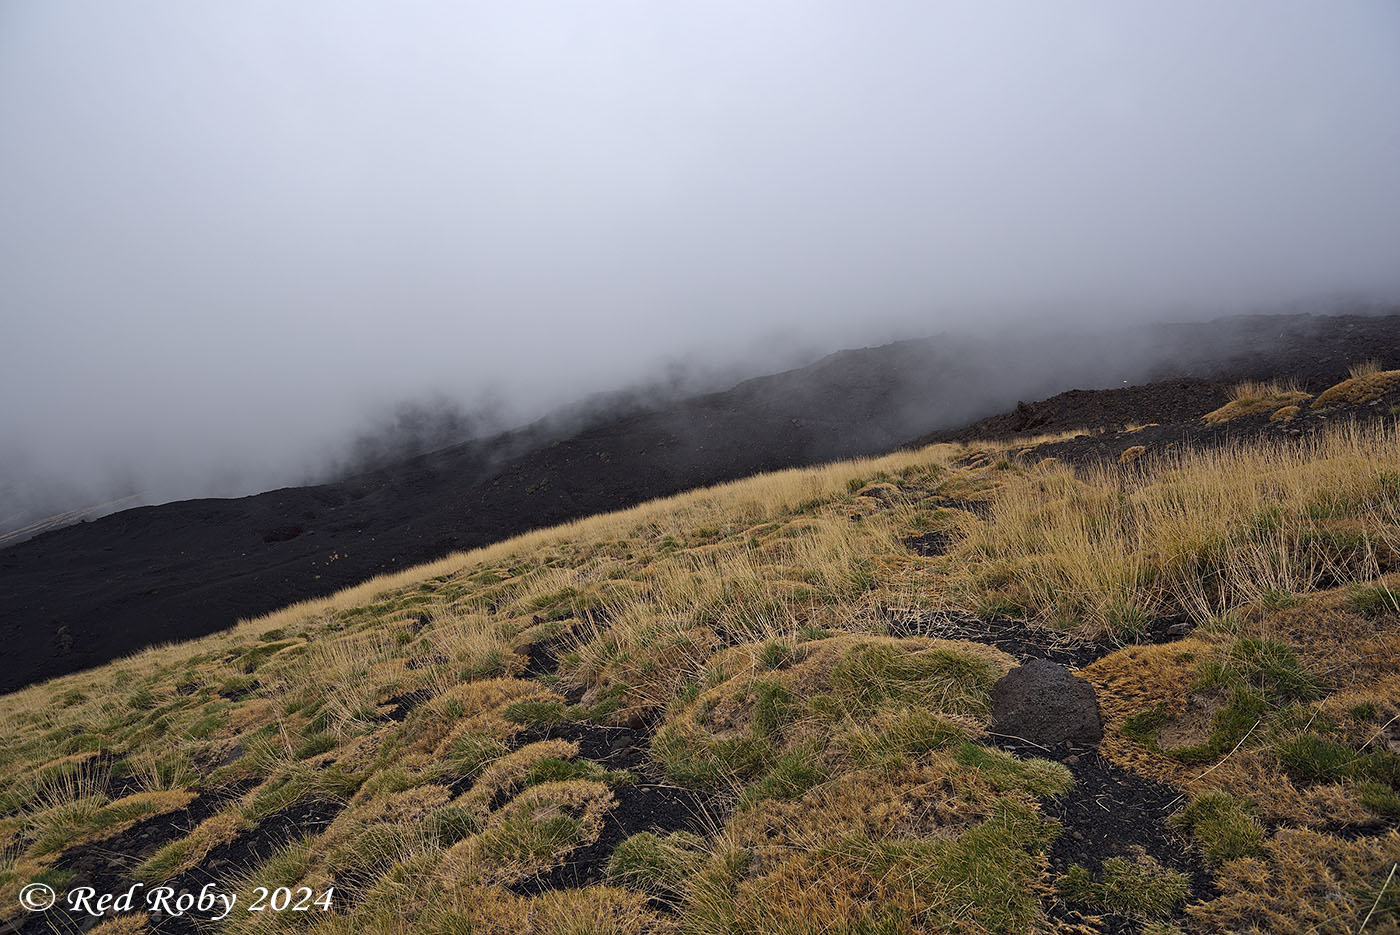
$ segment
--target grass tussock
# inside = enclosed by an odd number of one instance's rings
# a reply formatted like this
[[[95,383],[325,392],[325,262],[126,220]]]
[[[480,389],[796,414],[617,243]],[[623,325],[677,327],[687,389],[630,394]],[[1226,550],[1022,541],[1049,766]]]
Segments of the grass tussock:
[[[1234,387],[1226,404],[1205,415],[1203,419],[1208,425],[1219,425],[1242,417],[1275,411],[1288,406],[1297,406],[1312,397],[1295,382],[1282,381],[1256,382],[1247,380]]]
[[[1339,404],[1362,405],[1373,401],[1400,386],[1400,370],[1382,370],[1379,361],[1371,360],[1351,367],[1349,378],[1321,393],[1312,404],[1313,409]]]

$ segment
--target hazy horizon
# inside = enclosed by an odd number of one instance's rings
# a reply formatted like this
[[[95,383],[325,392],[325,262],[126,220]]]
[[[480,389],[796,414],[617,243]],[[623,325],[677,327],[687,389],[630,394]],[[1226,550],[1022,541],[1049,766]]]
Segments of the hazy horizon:
[[[80,501],[134,488],[154,499],[242,493],[302,481],[353,453],[356,439],[392,427],[406,404],[493,428],[518,424],[593,395],[643,385],[683,392],[801,363],[835,350],[948,331],[992,336],[1037,322],[1066,327],[1208,317],[1257,309],[1328,310],[1332,295],[1393,302],[1400,293],[1400,13],[1392,3],[975,4],[599,4],[247,3],[235,5],[50,3],[0,5],[0,308],[0,516],[43,495]]]

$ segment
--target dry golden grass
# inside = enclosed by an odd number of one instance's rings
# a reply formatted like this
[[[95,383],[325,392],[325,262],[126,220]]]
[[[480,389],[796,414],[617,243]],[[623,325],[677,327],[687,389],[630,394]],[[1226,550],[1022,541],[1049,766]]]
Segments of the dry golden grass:
[[[1340,404],[1360,405],[1371,402],[1400,385],[1400,370],[1383,371],[1375,360],[1351,367],[1350,378],[1324,391],[1312,403],[1313,409]]]
[[[1212,425],[1224,423],[1239,418],[1289,406],[1295,406],[1310,398],[1311,394],[1304,392],[1295,381],[1273,381],[1262,383],[1248,380],[1233,388],[1229,402],[1204,416],[1204,422]]]
[[[1372,358],[1349,366],[1349,377],[1355,379],[1365,378],[1377,375],[1384,371],[1379,359]]]
[[[110,918],[102,922],[90,930],[92,935],[140,935],[147,930],[147,917],[143,914],[132,914]]]
[[[1130,636],[1153,617],[1185,614],[1202,621],[1272,594],[1310,591],[1323,581],[1360,581],[1375,577],[1379,563],[1400,548],[1400,436],[1394,427],[1367,432],[1346,426],[1295,445],[1269,442],[1198,452],[1164,453],[1140,474],[1104,468],[1079,471],[1061,467],[1013,478],[1000,489],[989,521],[966,540],[958,555],[970,573],[963,597],[975,606],[993,604],[1078,632]]]
[[[600,886],[549,892],[527,898],[497,887],[434,880],[431,890],[421,882],[424,876],[409,878],[390,891],[372,893],[367,902],[344,916],[333,916],[316,926],[317,935],[416,935],[423,932],[446,933],[470,932],[476,935],[669,935],[678,931],[677,921],[649,907],[643,895],[617,887]]]
[[[1400,862],[1400,836],[1393,831],[1377,837],[1349,841],[1307,830],[1281,829],[1266,844],[1263,858],[1244,858],[1226,863],[1218,880],[1223,894],[1216,899],[1187,908],[1192,920],[1204,931],[1226,931],[1250,933],[1307,932],[1322,935],[1353,935],[1363,930],[1371,935],[1392,935],[1400,930],[1400,891],[1394,890],[1393,868]],[[1388,878],[1391,885],[1381,891]]]
[[[114,838],[148,807],[179,808],[192,792],[242,783],[209,819],[150,855],[137,874],[150,881],[196,871],[215,849],[311,802],[335,817],[325,828],[270,853],[239,882],[346,883],[356,896],[341,912],[303,922],[325,933],[426,931],[684,933],[1041,931],[1055,886],[1044,857],[1052,829],[1039,808],[1070,781],[1060,764],[1015,758],[982,745],[990,685],[1014,660],[981,644],[887,635],[900,616],[940,610],[1018,616],[1078,634],[1110,634],[1128,642],[1154,619],[1185,614],[1202,625],[1190,639],[1165,646],[1128,646],[1083,671],[1098,686],[1110,759],[1178,786],[1185,802],[1216,792],[1242,804],[1238,824],[1263,843],[1222,866],[1221,897],[1192,909],[1191,925],[1289,928],[1300,919],[1282,895],[1247,897],[1263,872],[1302,892],[1328,879],[1347,894],[1328,906],[1355,930],[1390,846],[1384,838],[1332,843],[1328,822],[1364,822],[1389,806],[1382,753],[1400,746],[1400,643],[1393,626],[1400,580],[1380,576],[1400,562],[1400,434],[1342,428],[1296,445],[1259,443],[1211,452],[1174,451],[1085,471],[1035,456],[1036,446],[1078,433],[924,450],[752,478],[537,532],[395,574],[183,644],[161,647],[0,698],[0,773],[10,817],[0,820],[0,901],[54,866],[64,849]],[[635,841],[636,866],[616,868],[615,885],[523,896],[509,889],[568,861],[594,841],[625,790],[605,768],[579,760],[577,743],[521,733],[560,722],[658,727],[648,754],[651,779],[706,789],[728,810],[701,834]],[[947,554],[922,558],[902,541],[927,532],[948,538]],[[272,914],[228,923],[232,934],[281,931]],[[1243,712],[1256,722],[1221,736],[1221,713]],[[1383,898],[1366,931],[1387,931],[1395,915]],[[1264,824],[1311,829],[1312,838],[1263,833]],[[660,896],[675,912],[659,914],[638,891]],[[549,672],[526,663],[553,656]]]
[[[1120,454],[1118,461],[1119,464],[1129,464],[1136,461],[1146,453],[1147,449],[1145,446],[1138,445],[1126,448]]]

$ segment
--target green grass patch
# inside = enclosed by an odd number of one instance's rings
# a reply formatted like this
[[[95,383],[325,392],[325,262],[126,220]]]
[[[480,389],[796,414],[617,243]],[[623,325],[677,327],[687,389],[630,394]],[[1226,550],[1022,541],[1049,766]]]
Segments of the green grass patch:
[[[313,733],[303,739],[302,743],[296,749],[294,754],[297,759],[307,759],[335,749],[338,743],[334,736],[324,733]]]
[[[1065,794],[1073,785],[1072,773],[1062,764],[1039,758],[1022,760],[1004,751],[971,742],[964,742],[954,755],[961,765],[978,770],[998,791],[1007,792],[1016,791],[1025,792],[1038,796],[1057,796]]]
[[[1170,718],[1170,712],[1165,704],[1159,703],[1151,707],[1126,718],[1121,727],[1122,733],[1131,740],[1156,748],[1158,731]]]
[[[808,743],[780,755],[769,771],[747,788],[742,795],[738,807],[744,809],[767,799],[789,800],[799,798],[810,789],[829,780],[832,775],[818,763],[820,752],[819,745]]]
[[[966,731],[958,725],[925,709],[911,708],[880,713],[867,724],[850,724],[836,735],[835,743],[858,766],[876,768],[895,765],[937,750],[946,749],[966,740]]]
[[[637,776],[624,770],[611,770],[592,760],[586,759],[577,759],[571,760],[554,757],[547,757],[532,764],[526,773],[523,784],[526,787],[543,783],[579,779],[589,780],[602,783],[612,788],[634,784]]]
[[[1356,791],[1361,804],[1379,817],[1392,820],[1400,817],[1400,795],[1390,785],[1372,780],[1364,780],[1356,783]]]
[[[1242,857],[1263,855],[1264,828],[1252,813],[1251,805],[1224,792],[1214,791],[1195,796],[1188,805],[1170,818],[1168,823],[1193,837],[1210,860],[1219,863]]]
[[[242,653],[232,663],[244,673],[251,673],[255,671],[270,657],[282,649],[292,645],[294,641],[287,640],[266,642]]]
[[[1173,913],[1190,895],[1189,881],[1186,874],[1163,867],[1159,862],[1144,854],[1132,859],[1116,857],[1106,859],[1098,879],[1083,865],[1076,864],[1059,880],[1058,889],[1064,899],[1102,911],[1144,920],[1163,918]]]
[[[549,861],[584,843],[585,827],[581,820],[566,814],[557,814],[540,819],[525,815],[512,815],[480,833],[478,840],[483,856],[495,860],[528,863]]]
[[[765,736],[753,734],[727,738],[689,738],[673,725],[666,725],[658,732],[653,742],[653,753],[670,779],[680,785],[695,788],[713,788],[732,780],[746,780],[761,772],[774,762],[776,755],[772,741]]]
[[[464,807],[448,805],[435,811],[424,820],[425,829],[433,836],[439,846],[445,848],[480,831],[480,822],[475,811]]]
[[[942,648],[911,652],[896,646],[875,644],[854,647],[831,669],[830,680],[832,691],[841,701],[845,710],[854,716],[872,715],[879,708],[892,704],[931,708],[948,713],[965,714],[983,714],[989,709],[988,692],[1002,671],[990,660],[972,653]]]
[[[970,931],[1014,935],[1035,930],[1042,917],[1042,905],[1033,885],[1042,868],[1038,856],[1059,830],[1025,807],[1003,803],[985,820],[951,839],[875,840],[864,838],[845,839],[830,850],[818,849],[821,856],[855,865],[875,880],[898,880],[909,889],[921,911],[923,925],[916,929],[900,913],[888,914],[894,907],[875,907],[886,912],[887,918],[846,930],[874,935],[916,930],[935,931]]]
[[[1282,741],[1278,746],[1278,753],[1290,775],[1296,778],[1313,782],[1334,782],[1352,776],[1357,767],[1358,755],[1349,746],[1313,733],[1305,733]]]
[[[573,719],[570,716],[571,707],[562,701],[548,700],[528,700],[514,702],[505,706],[500,715],[507,721],[532,727],[551,727]]]
[[[1321,692],[1314,678],[1303,666],[1292,648],[1276,641],[1251,637],[1241,637],[1232,642],[1221,658],[1203,663],[1199,671],[1195,688],[1199,690],[1246,687],[1272,703],[1312,700],[1320,696]]]
[[[1223,694],[1224,700],[1212,717],[1210,735],[1200,743],[1167,749],[1158,745],[1159,729],[1170,720],[1170,712],[1161,704],[1127,718],[1122,728],[1125,735],[1153,749],[1187,763],[1198,764],[1216,759],[1234,747],[1259,723],[1275,712],[1320,697],[1322,693],[1313,675],[1305,669],[1292,648],[1276,641],[1251,637],[1237,637],[1218,658],[1205,660],[1198,669],[1192,689],[1196,693]]]
[[[1400,788],[1400,757],[1385,750],[1356,750],[1334,738],[1312,731],[1289,737],[1278,744],[1278,754],[1290,776],[1306,782],[1337,782],[1347,780],[1375,783],[1391,789]]]
[[[456,777],[463,778],[474,778],[491,762],[509,752],[510,746],[497,737],[488,734],[476,732],[467,732],[455,740],[446,757],[444,767],[447,772]]]
[[[1348,597],[1348,605],[1360,614],[1370,617],[1390,616],[1400,614],[1400,596],[1383,585],[1358,586],[1351,588]]]
[[[706,859],[704,839],[682,831],[661,836],[647,831],[631,836],[618,845],[609,860],[607,874],[610,882],[655,895],[679,892],[688,879],[699,870]]]

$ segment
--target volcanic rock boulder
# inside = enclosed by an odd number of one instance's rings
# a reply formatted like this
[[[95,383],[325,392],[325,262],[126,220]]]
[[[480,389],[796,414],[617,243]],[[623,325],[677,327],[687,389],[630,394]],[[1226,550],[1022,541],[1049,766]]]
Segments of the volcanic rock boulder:
[[[1042,659],[1034,659],[1009,671],[991,688],[993,730],[1044,746],[1097,743],[1103,736],[1094,688],[1089,682],[1074,675],[1063,665]]]

